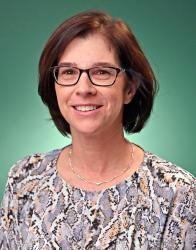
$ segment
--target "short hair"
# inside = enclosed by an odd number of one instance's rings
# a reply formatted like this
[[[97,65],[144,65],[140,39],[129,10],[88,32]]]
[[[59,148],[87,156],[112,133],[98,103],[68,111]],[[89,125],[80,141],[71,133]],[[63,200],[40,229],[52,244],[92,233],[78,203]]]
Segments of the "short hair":
[[[52,74],[50,68],[57,65],[61,56],[65,49],[72,40],[79,37],[85,37],[90,34],[97,33],[102,34],[113,47],[115,52],[116,53],[122,68],[126,69],[127,79],[132,80],[131,83],[135,84],[136,90],[135,94],[130,103],[124,105],[122,122],[124,130],[128,133],[135,133],[141,131],[149,117],[151,113],[155,95],[158,89],[158,85],[152,69],[132,31],[123,21],[112,17],[106,13],[100,11],[92,10],[80,13],[64,21],[53,33],[46,44],[41,55],[39,63],[39,81],[38,92],[42,99],[43,103],[47,105],[53,121],[58,129],[63,135],[68,136],[70,133],[70,128],[69,123],[65,120],[60,111],[57,101],[54,83],[54,79]]]

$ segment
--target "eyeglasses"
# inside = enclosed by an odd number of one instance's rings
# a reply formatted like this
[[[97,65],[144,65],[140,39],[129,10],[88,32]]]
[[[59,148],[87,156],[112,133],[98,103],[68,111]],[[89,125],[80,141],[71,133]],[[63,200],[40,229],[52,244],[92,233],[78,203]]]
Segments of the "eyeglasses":
[[[55,66],[50,68],[53,74],[55,80],[57,84],[64,86],[69,86],[76,85],[78,82],[83,72],[86,72],[92,84],[98,86],[110,86],[114,84],[119,73],[121,72],[125,72],[125,69],[118,68],[114,67],[108,67],[104,66],[98,67],[94,67],[87,69],[81,69],[76,67],[64,66]]]

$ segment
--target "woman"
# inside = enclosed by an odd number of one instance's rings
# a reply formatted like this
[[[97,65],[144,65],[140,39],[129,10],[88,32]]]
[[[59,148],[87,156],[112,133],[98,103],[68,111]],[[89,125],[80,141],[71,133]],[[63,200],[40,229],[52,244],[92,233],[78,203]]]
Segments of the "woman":
[[[121,20],[117,20],[104,13],[96,11],[88,11],[72,17],[59,26],[50,38],[45,47],[41,56],[39,66],[39,93],[44,103],[48,106],[52,119],[59,130],[64,136],[71,135],[72,139],[72,145],[44,154],[34,154],[16,163],[10,171],[1,211],[0,238],[1,249],[157,249],[194,249],[196,245],[195,203],[194,192],[195,179],[189,173],[130,142],[125,139],[123,132],[132,133],[139,132],[144,126],[151,113],[154,98],[157,88],[157,83],[151,68],[131,30]]]

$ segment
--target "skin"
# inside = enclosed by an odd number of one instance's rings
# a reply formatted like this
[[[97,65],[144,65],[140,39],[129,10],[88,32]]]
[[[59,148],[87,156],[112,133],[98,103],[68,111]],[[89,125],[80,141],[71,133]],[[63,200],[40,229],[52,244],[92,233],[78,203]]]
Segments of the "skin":
[[[129,143],[125,140],[123,133],[122,120],[123,106],[132,100],[135,92],[131,87],[125,88],[126,75],[122,72],[120,72],[113,86],[107,87],[93,86],[86,73],[82,74],[78,83],[74,86],[65,87],[55,84],[55,89],[60,110],[63,116],[70,125],[72,140],[72,160],[75,170],[87,179],[95,181],[109,180],[112,176],[117,175],[129,164],[131,148]],[[66,63],[84,69],[89,68],[101,63],[106,63],[112,66],[120,68],[120,64],[118,59],[114,50],[103,36],[99,34],[92,34],[84,38],[75,38],[66,48],[60,59],[59,64]],[[69,148],[65,148],[60,155],[57,164],[57,168],[60,176],[72,185],[85,189],[92,190],[102,189],[119,182],[134,172],[140,164],[143,159],[143,151],[135,145],[134,148],[134,160],[132,164],[132,168],[123,175],[108,184],[97,187],[92,184],[87,184],[79,180],[72,172],[68,163],[68,152]],[[100,107],[95,110],[86,112],[82,112],[75,109],[76,105],[96,105]]]

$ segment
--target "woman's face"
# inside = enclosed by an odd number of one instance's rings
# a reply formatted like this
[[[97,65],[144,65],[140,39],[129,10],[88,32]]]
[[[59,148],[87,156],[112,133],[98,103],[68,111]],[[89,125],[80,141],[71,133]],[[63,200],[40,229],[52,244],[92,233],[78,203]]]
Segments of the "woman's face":
[[[76,85],[72,86],[63,86],[55,84],[57,99],[60,110],[64,118],[70,125],[71,133],[72,135],[80,133],[88,135],[99,134],[104,132],[113,133],[116,131],[122,130],[122,120],[123,106],[131,101],[133,95],[129,88],[125,88],[125,73],[120,72],[114,84],[114,85],[106,87],[93,85],[89,79],[87,73],[82,73],[80,79]],[[63,63],[83,69],[85,69],[100,65],[120,67],[118,59],[114,50],[102,35],[98,34],[92,34],[84,38],[75,38],[66,48],[59,61],[59,65]]]

